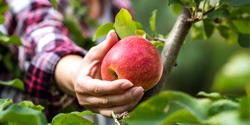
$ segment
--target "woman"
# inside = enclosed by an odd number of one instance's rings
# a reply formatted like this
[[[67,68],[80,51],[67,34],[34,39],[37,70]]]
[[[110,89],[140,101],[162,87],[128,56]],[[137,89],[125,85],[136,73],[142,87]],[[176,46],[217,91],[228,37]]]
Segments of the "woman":
[[[1,31],[9,35],[17,34],[21,37],[23,45],[17,48],[18,52],[19,67],[25,71],[25,97],[31,100],[36,104],[44,105],[47,116],[50,119],[62,109],[76,101],[83,107],[107,117],[111,117],[111,112],[120,113],[127,111],[132,110],[140,100],[144,93],[143,87],[133,87],[133,85],[130,81],[123,79],[112,81],[102,81],[100,78],[100,73],[99,71],[102,60],[108,51],[118,40],[116,33],[114,31],[110,31],[105,40],[96,46],[90,49],[88,52],[77,45],[73,42],[69,35],[69,33],[63,22],[63,15],[75,13],[68,6],[70,1],[58,1],[59,8],[60,12],[55,10],[49,1],[43,0],[6,0],[10,7],[10,10],[5,13],[6,22],[0,26]],[[113,17],[120,8],[126,8],[131,11],[129,1],[125,0],[120,1],[116,0],[82,0],[82,6],[87,8],[87,13],[80,19],[82,31],[85,37],[91,37],[95,30],[95,26],[88,25],[86,19],[93,19],[100,23],[104,23],[108,21],[112,21]]]

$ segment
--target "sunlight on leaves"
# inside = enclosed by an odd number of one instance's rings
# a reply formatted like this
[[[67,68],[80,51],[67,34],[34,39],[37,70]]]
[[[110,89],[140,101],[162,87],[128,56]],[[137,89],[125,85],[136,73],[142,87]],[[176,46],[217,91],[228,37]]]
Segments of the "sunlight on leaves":
[[[63,113],[59,114],[54,117],[52,121],[51,125],[70,125],[74,124],[81,125],[95,125],[95,123],[83,117],[85,115],[93,115],[93,113],[89,111],[82,111],[84,112],[79,112]]]
[[[116,31],[116,32],[121,39],[129,36],[134,36],[136,35],[135,33],[135,29],[136,31],[137,27],[135,23],[132,19],[132,17],[130,13],[125,9],[121,9],[117,15],[116,14],[115,20],[114,27]]]
[[[25,100],[17,104],[19,105],[30,108],[36,110],[40,111],[44,110],[44,107],[40,105],[35,105],[33,102]]]
[[[14,102],[10,99],[0,99],[0,111],[1,111],[7,106],[12,103]]]

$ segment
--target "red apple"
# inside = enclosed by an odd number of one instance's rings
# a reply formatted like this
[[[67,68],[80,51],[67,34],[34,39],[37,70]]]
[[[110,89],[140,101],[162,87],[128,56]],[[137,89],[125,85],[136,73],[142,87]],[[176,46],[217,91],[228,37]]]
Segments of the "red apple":
[[[141,37],[137,36],[131,36],[122,39],[111,48],[104,58],[101,67],[101,75],[103,80],[106,80],[111,81],[117,79],[126,79],[131,81],[134,85],[135,86],[141,86],[144,88],[144,92],[150,89],[156,85],[160,78],[162,74],[163,67],[162,62],[160,55],[154,45],[147,40]]]

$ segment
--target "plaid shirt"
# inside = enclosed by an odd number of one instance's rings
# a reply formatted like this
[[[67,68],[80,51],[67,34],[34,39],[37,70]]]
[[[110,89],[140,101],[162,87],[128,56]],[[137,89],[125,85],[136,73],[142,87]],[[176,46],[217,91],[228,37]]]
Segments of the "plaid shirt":
[[[49,111],[49,113],[47,112],[48,117],[55,115],[59,111],[75,101],[75,98],[68,95],[60,91],[56,86],[54,82],[54,73],[55,67],[58,61],[64,56],[70,54],[77,54],[83,56],[85,55],[87,51],[81,48],[74,43],[69,36],[69,32],[63,23],[63,15],[66,12],[60,12],[55,10],[52,6],[50,2],[46,0],[5,0],[10,6],[10,10],[6,12],[4,16],[6,20],[4,24],[0,26],[1,31],[9,35],[16,34],[20,36],[23,44],[24,45],[17,48],[18,52],[18,56],[19,64],[20,68],[25,71],[25,76],[24,80],[27,99],[32,100],[36,104],[40,104],[45,107],[45,111]],[[116,11],[122,8],[126,8],[131,10],[129,2],[125,0],[111,0],[112,6],[111,10]],[[62,0],[58,3],[63,9],[67,5],[67,1]],[[83,28],[83,33],[88,33],[89,28]]]

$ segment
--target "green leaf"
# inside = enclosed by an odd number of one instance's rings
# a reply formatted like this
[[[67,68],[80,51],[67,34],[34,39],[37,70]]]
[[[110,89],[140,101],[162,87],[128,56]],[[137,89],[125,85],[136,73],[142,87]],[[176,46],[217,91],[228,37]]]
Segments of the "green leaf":
[[[135,23],[132,19],[132,17],[130,13],[125,9],[121,9],[118,13],[115,18],[114,29],[115,27],[116,32],[121,39],[129,36],[134,36],[136,35],[135,31],[137,28],[136,24]]]
[[[194,23],[192,26],[190,32],[191,30],[191,38],[194,40],[205,40],[207,38],[205,33],[204,26],[203,22],[201,20],[200,22]]]
[[[222,25],[220,25],[216,28],[218,29],[220,34],[223,38],[228,39],[230,34],[229,31],[231,30],[227,27]]]
[[[225,18],[229,16],[230,14],[228,10],[223,8],[219,8],[221,9],[215,9],[217,10],[213,11],[207,15],[207,19],[214,20],[218,18],[225,17]]]
[[[4,16],[0,15],[0,24],[2,24],[6,21],[5,20]]]
[[[4,3],[2,2],[0,6],[0,14],[4,14],[8,9],[9,11],[9,8],[8,3],[7,5],[5,1]]]
[[[19,36],[17,36],[13,35],[15,36],[11,36],[9,42],[10,43],[16,45],[21,46],[22,44],[21,40]]]
[[[217,93],[218,92],[207,93],[203,91],[200,92],[196,95],[199,96],[209,98],[215,100],[221,99],[222,98],[221,94]]]
[[[157,32],[156,31],[155,27],[156,19],[157,10],[155,10],[152,12],[152,16],[150,18],[150,27],[153,32]]]
[[[137,29],[142,30],[143,30],[143,27],[141,23],[136,21],[134,21],[137,28]]]
[[[93,113],[93,112],[89,110],[86,110],[81,112],[75,111],[76,112],[71,112],[71,114],[75,114],[82,117],[82,116],[87,115],[95,115],[95,113]]]
[[[57,8],[57,4],[56,0],[50,0],[51,3],[56,10]]]
[[[9,86],[20,89],[20,90],[24,90],[24,86],[23,82],[19,79],[16,78],[16,79],[9,81],[0,81],[0,84],[3,85]]]
[[[172,115],[178,111],[181,110],[185,109],[186,110],[192,114],[192,117],[190,114],[190,120],[196,118],[195,123],[199,123],[204,120],[205,120],[207,116],[206,115],[207,109],[203,107],[207,107],[210,105],[211,101],[207,99],[196,99],[186,94],[181,92],[171,91],[164,91],[158,95],[153,97],[146,101],[142,103],[133,110],[127,118],[123,119],[124,122],[129,124],[130,125],[136,125],[140,124],[147,125],[162,125],[164,120],[168,121],[167,118]],[[178,117],[184,117],[180,114],[182,113],[176,113],[182,116],[176,116],[172,118],[178,119]],[[146,114],[150,114],[151,115],[146,115]]]
[[[78,113],[74,112],[72,113],[65,113],[67,114],[62,113],[55,116],[52,121],[51,125],[96,125],[93,122],[88,120],[82,116],[82,113]],[[83,114],[85,114],[84,112]]]
[[[94,41],[98,38],[102,36],[107,35],[110,30],[114,29],[113,25],[115,24],[112,23],[107,23],[97,28],[97,30],[93,38],[93,42]]]
[[[33,102],[29,101],[23,101],[17,104],[19,105],[33,109],[39,111],[41,111],[45,108],[43,106],[39,105],[35,105]]]
[[[0,112],[0,123],[9,122],[13,124],[22,125],[45,125],[47,124],[47,120],[44,114],[40,111],[39,111],[25,107],[20,105],[14,104],[11,105],[11,106],[4,110]]]
[[[212,21],[207,20],[203,20],[204,29],[206,37],[206,38],[210,38],[212,36],[214,29],[214,25]]]
[[[250,1],[248,0],[224,0],[225,2],[226,3],[231,6],[239,7],[242,6],[249,4],[250,4]]]
[[[238,110],[240,106],[239,103],[233,101],[228,99],[221,99],[219,100],[218,100],[212,103],[209,107],[208,115],[213,116],[222,112],[234,110]]]
[[[1,111],[10,104],[14,102],[10,99],[1,99],[0,97],[0,111]]]
[[[228,36],[227,41],[229,44],[233,44],[238,43],[238,36],[239,38],[238,32],[237,34],[234,30],[230,29],[229,32],[229,38]]]
[[[249,49],[250,45],[250,34],[239,34],[239,36],[238,41],[240,46],[244,47],[248,47]]]
[[[18,46],[22,45],[22,43],[20,39],[20,37],[15,35],[11,36],[0,35],[0,42],[4,44],[11,44],[18,45]]]
[[[179,15],[183,9],[183,6],[182,6],[178,4],[175,5],[174,6],[173,4],[172,9],[175,15]]]

